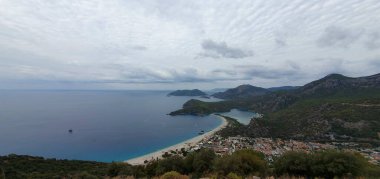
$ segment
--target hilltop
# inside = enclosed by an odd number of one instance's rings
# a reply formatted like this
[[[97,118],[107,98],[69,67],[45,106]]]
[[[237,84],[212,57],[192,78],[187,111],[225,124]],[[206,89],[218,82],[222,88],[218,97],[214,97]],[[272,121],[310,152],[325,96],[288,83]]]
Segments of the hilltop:
[[[245,85],[241,85],[235,88],[229,89],[223,92],[219,92],[212,95],[214,97],[222,99],[228,99],[241,98],[245,98],[250,97],[263,95],[269,93],[270,91],[264,88],[254,86],[246,84]]]

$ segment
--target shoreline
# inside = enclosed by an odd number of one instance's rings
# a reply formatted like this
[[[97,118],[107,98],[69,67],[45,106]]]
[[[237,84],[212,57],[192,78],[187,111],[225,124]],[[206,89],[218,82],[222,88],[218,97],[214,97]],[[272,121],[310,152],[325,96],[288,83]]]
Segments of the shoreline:
[[[201,141],[206,138],[208,138],[212,136],[218,131],[226,127],[228,124],[227,120],[223,117],[221,116],[217,116],[222,122],[221,124],[212,130],[201,135],[196,136],[187,140],[181,142],[165,148],[137,157],[123,161],[132,165],[143,165],[145,160],[146,161],[150,161],[156,159],[161,159],[163,154],[166,152],[170,153],[170,151],[174,150],[181,150],[181,148],[185,148],[187,149],[196,145]]]

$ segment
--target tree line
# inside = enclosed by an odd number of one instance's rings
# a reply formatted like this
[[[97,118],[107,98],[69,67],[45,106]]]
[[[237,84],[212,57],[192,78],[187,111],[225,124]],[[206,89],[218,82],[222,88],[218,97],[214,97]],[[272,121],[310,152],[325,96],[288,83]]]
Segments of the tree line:
[[[252,176],[261,176],[259,177],[273,176],[277,177],[284,176],[293,176],[310,178],[319,177],[325,178],[344,177],[354,178],[359,176],[376,178],[380,176],[380,167],[370,163],[361,155],[357,153],[332,150],[321,151],[309,153],[301,152],[288,152],[276,158],[273,163],[268,163],[263,154],[259,152],[248,149],[240,150],[228,155],[218,156],[211,150],[207,149],[203,149],[199,151],[188,153],[185,157],[174,155],[161,159],[151,161],[144,165],[133,166],[126,163],[108,163],[68,160],[44,159],[40,157],[21,156],[13,155],[0,157],[0,178],[71,178],[95,178],[131,176],[137,178],[151,178],[155,177],[168,178],[198,178],[202,177],[219,178],[240,178]]]

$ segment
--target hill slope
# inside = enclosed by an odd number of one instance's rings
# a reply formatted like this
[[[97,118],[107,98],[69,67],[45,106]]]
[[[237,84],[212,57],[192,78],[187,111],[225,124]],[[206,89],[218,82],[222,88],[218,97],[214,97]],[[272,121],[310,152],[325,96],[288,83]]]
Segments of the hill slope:
[[[294,90],[299,88],[299,86],[282,86],[278,87],[275,87],[267,88],[268,90],[273,92],[278,91],[287,91]]]
[[[212,95],[214,97],[222,99],[226,99],[245,98],[250,97],[263,95],[269,93],[270,91],[264,88],[256,87],[251,85],[247,85],[247,84],[245,85],[241,85],[235,88],[229,89],[224,92],[219,92]]]

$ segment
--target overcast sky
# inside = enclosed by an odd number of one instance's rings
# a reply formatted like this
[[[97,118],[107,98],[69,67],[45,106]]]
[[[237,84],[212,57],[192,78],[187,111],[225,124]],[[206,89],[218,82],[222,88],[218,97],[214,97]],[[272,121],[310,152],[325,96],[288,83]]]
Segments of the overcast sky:
[[[41,89],[161,89],[192,88],[209,89],[223,87],[232,87],[242,84],[250,84],[263,87],[290,85],[301,85],[331,73],[339,73],[354,77],[380,73],[380,0],[288,0],[284,1],[276,0],[183,0],[69,0],[0,0],[0,88],[5,89],[23,88]]]

